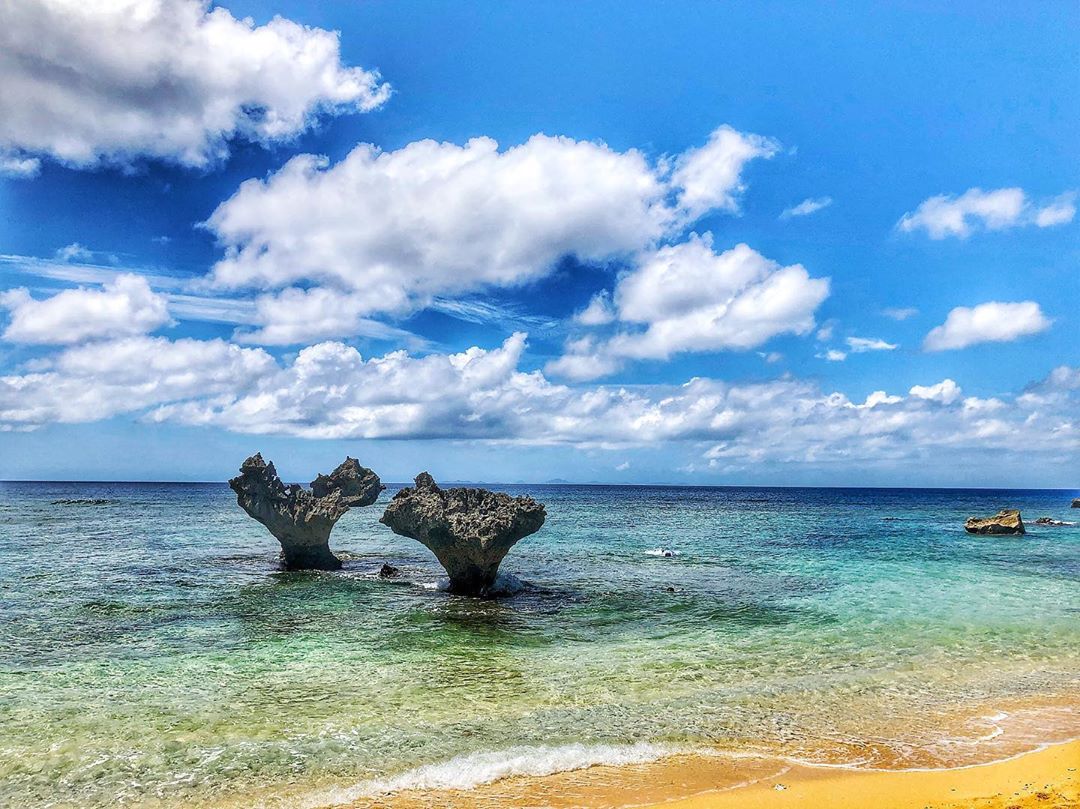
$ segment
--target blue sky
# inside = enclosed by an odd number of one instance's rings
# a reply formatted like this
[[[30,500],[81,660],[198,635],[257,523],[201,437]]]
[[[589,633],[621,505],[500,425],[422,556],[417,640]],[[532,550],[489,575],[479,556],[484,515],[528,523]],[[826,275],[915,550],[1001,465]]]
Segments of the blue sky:
[[[351,453],[393,481],[425,468],[446,479],[800,484],[1074,486],[1080,452],[1077,216],[1080,10],[1064,2],[989,11],[984,4],[823,4],[229,3],[208,8],[190,0],[85,5],[85,15],[64,15],[61,0],[32,0],[0,27],[0,167],[0,478],[221,479],[256,448],[301,479]]]

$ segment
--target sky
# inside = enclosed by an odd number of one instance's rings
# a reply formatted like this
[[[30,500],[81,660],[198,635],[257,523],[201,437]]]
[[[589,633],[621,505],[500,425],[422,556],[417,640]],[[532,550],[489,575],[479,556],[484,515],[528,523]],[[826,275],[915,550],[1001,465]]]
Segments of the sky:
[[[440,480],[702,484],[1077,487],[1080,464],[1080,221],[1080,6],[1059,1],[989,8],[983,3],[645,3],[227,2],[181,0],[30,0],[0,6],[0,479],[224,480],[256,449],[301,481],[351,455],[394,482],[428,469]]]

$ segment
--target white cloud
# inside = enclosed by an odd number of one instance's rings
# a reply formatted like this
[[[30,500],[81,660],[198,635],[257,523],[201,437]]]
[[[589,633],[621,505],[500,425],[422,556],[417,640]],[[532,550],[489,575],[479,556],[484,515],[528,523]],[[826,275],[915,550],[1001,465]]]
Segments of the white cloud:
[[[520,285],[547,275],[563,256],[593,262],[627,257],[682,229],[688,217],[713,206],[729,211],[742,187],[737,169],[754,156],[766,156],[759,138],[721,127],[705,147],[683,154],[670,172],[666,160],[654,165],[635,149],[620,153],[603,144],[537,134],[523,144],[501,151],[491,138],[475,138],[463,146],[421,140],[389,153],[363,143],[335,166],[313,155],[299,155],[265,180],[249,180],[214,212],[207,223],[228,252],[213,268],[212,280],[217,286],[276,288],[305,282],[338,287],[364,297],[363,313],[398,312],[427,303],[433,296],[456,294],[489,287]]]
[[[250,389],[253,383],[277,370],[273,358],[260,349],[244,349],[220,340],[202,341],[190,339],[171,341],[165,338],[134,337],[66,349],[35,373],[0,377],[0,425],[30,427],[56,422],[73,423],[98,421],[120,414],[143,411],[155,405],[198,397],[205,402],[219,396],[235,397]]]
[[[772,158],[780,147],[775,140],[756,135],[739,132],[729,126],[721,126],[712,133],[706,145],[683,153],[675,162],[672,178],[675,187],[681,189],[678,196],[679,205],[692,220],[712,210],[719,210],[738,213],[738,195],[746,189],[741,180],[741,173],[746,163],[755,158]]]
[[[631,468],[631,464],[628,460],[618,464],[614,467],[615,471],[620,471],[620,472],[629,470]]]
[[[856,407],[863,408],[872,408],[881,405],[890,405],[899,403],[903,401],[903,397],[896,395],[892,395],[888,394],[884,391],[878,390],[869,394],[862,405],[856,405]]]
[[[1038,210],[1035,216],[1035,224],[1039,227],[1049,227],[1070,222],[1074,218],[1076,211],[1075,201],[1076,197],[1075,192],[1066,192],[1055,199],[1049,204]]]
[[[40,171],[41,162],[39,158],[23,157],[0,150],[0,177],[29,178],[36,176]]]
[[[620,362],[606,351],[604,345],[590,336],[567,341],[565,354],[545,364],[545,372],[571,381],[582,381],[595,379],[612,374],[620,369]]]
[[[830,349],[822,353],[815,355],[817,358],[824,359],[831,362],[842,362],[846,360],[848,355],[843,351],[835,349]]]
[[[810,215],[819,211],[831,205],[833,201],[831,197],[826,196],[818,198],[808,198],[796,205],[786,209],[780,214],[780,219],[788,219],[794,217],[800,217]]]
[[[65,290],[43,300],[35,300],[25,288],[19,288],[0,293],[0,306],[10,311],[10,322],[3,334],[3,339],[11,342],[37,344],[70,344],[88,339],[143,334],[171,322],[166,298],[153,292],[144,277],[130,274],[121,274],[98,290],[84,288]]]
[[[999,230],[1030,224],[1047,227],[1070,222],[1075,214],[1074,193],[1068,192],[1041,206],[1031,201],[1022,188],[1008,188],[986,191],[975,187],[958,196],[938,195],[923,201],[914,212],[905,213],[896,226],[905,233],[923,229],[932,239],[943,239],[949,236],[965,238],[979,227],[989,230]]]
[[[614,295],[620,321],[647,325],[645,332],[628,332],[615,336],[609,346],[616,356],[664,358],[681,351],[755,348],[774,336],[785,333],[804,334],[814,327],[814,310],[828,296],[829,280],[812,278],[802,265],[781,266],[743,244],[718,254],[713,251],[710,234],[676,245],[664,247],[645,257],[639,266],[619,280]]]
[[[753,349],[782,333],[804,334],[814,328],[814,311],[828,294],[829,279],[813,279],[801,265],[781,266],[743,244],[719,254],[713,251],[710,233],[640,255],[637,266],[619,279],[613,297],[617,319],[627,327],[603,343],[579,342],[568,346],[567,356],[546,366],[549,371],[582,380],[591,367],[597,375],[617,368],[619,359],[665,359],[679,352]]]
[[[90,166],[103,162],[125,164],[139,157],[158,158],[189,166],[204,166],[227,155],[227,141],[236,136],[260,143],[291,138],[306,129],[319,113],[369,110],[385,102],[390,89],[372,72],[342,64],[338,34],[276,17],[261,27],[201,0],[21,0],[6,4],[0,34],[0,146],[15,161],[34,161],[33,155],[48,156],[72,166]]]
[[[957,307],[950,311],[944,324],[933,328],[924,339],[924,349],[928,351],[938,351],[963,348],[984,342],[1009,342],[1024,336],[1036,334],[1048,329],[1052,323],[1043,313],[1037,303],[1030,301],[1013,303],[989,302],[972,307]]]
[[[603,290],[593,296],[586,308],[574,316],[574,321],[580,325],[589,326],[606,325],[614,320],[615,316],[610,303],[610,294],[607,290]]]
[[[961,397],[962,391],[955,381],[948,378],[932,386],[921,386],[917,385],[910,388],[909,394],[914,397],[925,400],[938,402],[946,405],[951,404]]]
[[[60,262],[87,261],[94,259],[94,252],[77,242],[74,242],[57,250],[54,257]]]
[[[891,351],[897,349],[899,345],[889,343],[879,338],[847,337],[846,342],[851,353],[864,353],[874,351]]]
[[[280,363],[260,349],[243,348],[223,342],[137,337],[64,350],[38,371],[0,378],[0,429],[24,429],[54,422],[88,422],[128,413],[154,421],[211,426],[242,433],[288,435],[308,438],[469,439],[526,444],[563,444],[604,449],[683,441],[714,469],[745,468],[764,461],[788,464],[927,462],[928,458],[1022,446],[1030,453],[1045,452],[1056,458],[1080,457],[1080,369],[1063,367],[1019,396],[984,400],[963,397],[955,381],[913,387],[907,397],[876,390],[859,403],[839,392],[827,392],[812,383],[787,377],[763,383],[732,384],[700,377],[681,385],[601,386],[575,388],[551,383],[541,372],[521,370],[525,336],[517,333],[496,348],[414,357],[401,350],[369,359],[342,343],[328,342],[302,349],[293,359]]]
[[[916,316],[919,312],[918,308],[910,307],[902,308],[887,308],[881,311],[885,316],[898,321],[903,321]]]
[[[238,342],[268,345],[294,345],[328,338],[357,336],[379,339],[417,339],[415,335],[374,320],[362,317],[361,313],[368,310],[367,301],[361,296],[324,288],[307,289],[289,288],[277,294],[259,296],[254,302],[255,310],[252,322],[260,327],[253,330],[239,330],[234,337]]]

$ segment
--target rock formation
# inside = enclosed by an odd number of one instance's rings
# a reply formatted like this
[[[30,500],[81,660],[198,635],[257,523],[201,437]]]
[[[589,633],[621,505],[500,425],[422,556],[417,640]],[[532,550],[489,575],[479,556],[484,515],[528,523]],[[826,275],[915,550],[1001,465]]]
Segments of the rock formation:
[[[403,488],[392,499],[380,521],[397,534],[418,540],[433,552],[450,579],[450,592],[471,595],[494,595],[492,589],[501,562],[514,543],[540,529],[546,518],[544,506],[527,496],[517,497],[475,488],[439,488],[429,473],[423,472],[415,478],[415,488]]]
[[[1025,530],[1020,510],[1002,509],[995,517],[985,518],[969,517],[965,523],[965,529],[968,533],[979,534],[1024,534]]]
[[[1058,520],[1050,517],[1041,517],[1035,520],[1036,525],[1055,526],[1062,527],[1075,525],[1071,522]]]
[[[272,462],[266,463],[259,453],[244,461],[239,476],[228,482],[236,494],[238,504],[253,518],[262,523],[281,544],[284,568],[292,570],[303,569],[337,570],[342,566],[340,560],[329,551],[328,541],[335,522],[351,508],[372,505],[384,487],[376,474],[349,457],[328,476],[320,474],[312,483],[310,492],[297,485],[286,486],[279,477]]]
[[[1071,507],[1074,508],[1080,508],[1080,498],[1075,498],[1072,502]]]

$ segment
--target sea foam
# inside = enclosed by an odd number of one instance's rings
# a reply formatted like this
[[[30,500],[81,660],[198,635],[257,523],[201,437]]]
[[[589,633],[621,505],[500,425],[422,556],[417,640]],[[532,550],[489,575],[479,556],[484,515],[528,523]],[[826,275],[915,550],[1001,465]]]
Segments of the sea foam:
[[[544,776],[596,766],[621,766],[647,763],[671,756],[702,752],[696,748],[640,742],[632,744],[590,744],[574,743],[557,746],[514,746],[503,750],[476,752],[460,756],[438,763],[424,765],[387,778],[368,780],[352,786],[326,790],[312,796],[302,805],[308,809],[349,804],[363,798],[390,794],[406,790],[435,790],[468,789],[515,776]]]

